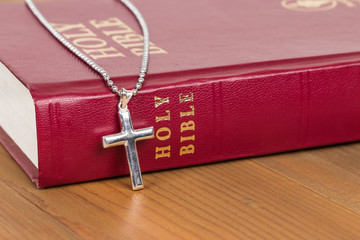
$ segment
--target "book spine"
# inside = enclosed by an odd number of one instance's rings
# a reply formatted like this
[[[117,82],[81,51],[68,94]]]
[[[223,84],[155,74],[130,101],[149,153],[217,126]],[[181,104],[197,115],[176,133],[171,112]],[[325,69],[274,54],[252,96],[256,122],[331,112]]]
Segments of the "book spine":
[[[261,155],[292,150],[360,140],[360,109],[358,103],[360,99],[360,63],[346,63],[335,65],[303,69],[275,71],[210,79],[194,79],[145,89],[129,103],[134,129],[154,126],[155,139],[136,142],[142,171],[146,172],[201,164],[238,158]],[[39,186],[43,187],[117,176],[128,174],[128,169],[125,150],[122,146],[106,149],[102,148],[102,136],[118,133],[121,128],[117,115],[117,101],[112,95],[108,95],[82,97],[62,96],[56,99],[44,99],[36,101],[39,150]]]

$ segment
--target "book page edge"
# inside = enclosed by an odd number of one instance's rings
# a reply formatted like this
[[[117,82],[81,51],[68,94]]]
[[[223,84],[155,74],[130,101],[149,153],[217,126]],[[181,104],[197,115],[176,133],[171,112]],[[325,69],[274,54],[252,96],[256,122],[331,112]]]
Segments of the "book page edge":
[[[37,136],[36,123],[35,106],[34,101],[28,88],[22,84],[16,76],[0,61],[0,125],[4,130],[30,160],[37,169],[38,167],[38,155]]]

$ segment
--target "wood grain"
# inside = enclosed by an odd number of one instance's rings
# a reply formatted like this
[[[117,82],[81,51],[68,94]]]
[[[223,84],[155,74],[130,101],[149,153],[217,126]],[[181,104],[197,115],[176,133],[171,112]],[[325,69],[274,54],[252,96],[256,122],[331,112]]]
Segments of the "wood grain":
[[[54,219],[48,214],[44,212],[13,189],[7,185],[4,181],[0,181],[0,239],[34,239],[33,236],[37,236],[36,239],[81,239],[69,228],[68,228],[61,223]],[[0,154],[0,159],[2,164],[4,159],[10,160],[1,147]],[[16,168],[16,172],[11,172],[14,174],[25,175]]]
[[[3,200],[7,209],[19,209],[0,212],[0,219],[8,219],[1,222],[0,235],[11,239],[13,233],[23,236],[30,234],[36,239],[47,239],[45,231],[30,231],[23,227],[23,221],[35,221],[42,228],[47,228],[56,233],[63,230],[63,238],[74,239],[78,237],[85,239],[328,239],[360,239],[360,215],[326,198],[296,182],[252,160],[241,160],[196,167],[153,173],[144,175],[145,189],[139,192],[130,191],[128,177],[85,183],[39,190],[34,186],[3,148],[0,148],[0,193],[7,196]],[[296,159],[305,152],[295,152],[288,161]],[[351,152],[355,150],[351,147],[345,151]]]
[[[18,193],[1,182],[0,183],[0,226],[0,239],[35,239],[32,237],[36,235],[36,239],[81,239],[71,229],[66,227],[61,223],[54,219],[49,215],[40,210],[39,208],[24,198]]]
[[[346,144],[333,147],[315,149],[293,153],[280,154],[254,159],[258,163],[301,184],[322,195],[353,210],[360,214],[360,143],[354,143],[352,144]]]

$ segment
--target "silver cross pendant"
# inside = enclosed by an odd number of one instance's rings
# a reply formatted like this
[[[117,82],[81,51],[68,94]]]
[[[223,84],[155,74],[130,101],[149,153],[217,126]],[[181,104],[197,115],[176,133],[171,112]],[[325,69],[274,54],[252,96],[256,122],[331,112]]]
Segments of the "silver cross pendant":
[[[121,123],[122,128],[121,132],[116,134],[105,136],[102,138],[103,142],[103,147],[107,148],[115,146],[124,145],[126,150],[127,157],[132,185],[132,190],[138,190],[143,189],[143,184],[139,162],[138,157],[136,145],[136,141],[149,139],[154,138],[154,132],[153,127],[146,128],[135,130],[133,129],[132,120],[131,122],[130,112],[127,107],[127,104],[130,99],[132,95],[129,91],[128,95],[124,96],[120,102],[119,107],[118,115]]]

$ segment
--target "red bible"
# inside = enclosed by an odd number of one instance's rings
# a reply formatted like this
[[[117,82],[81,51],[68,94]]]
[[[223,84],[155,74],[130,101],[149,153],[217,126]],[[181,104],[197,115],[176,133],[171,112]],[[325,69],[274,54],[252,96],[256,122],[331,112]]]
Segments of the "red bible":
[[[360,140],[360,100],[360,31],[356,23],[360,21],[359,7],[355,1],[352,6],[322,2],[304,5],[303,1],[273,0],[239,1],[199,0],[188,2],[170,0],[134,1],[149,24],[151,42],[149,74],[141,92],[129,102],[134,128],[154,126],[155,138],[137,143],[141,169],[145,172],[200,164]],[[0,141],[38,186],[45,187],[129,174],[124,147],[103,149],[101,137],[121,131],[117,116],[118,100],[103,83],[100,77],[53,38],[34,17],[24,3],[0,4]],[[142,37],[137,21],[123,5],[114,0],[76,0],[66,1],[37,2],[38,6],[45,16],[63,36],[107,70],[117,86],[132,89],[137,80],[142,52]]]

